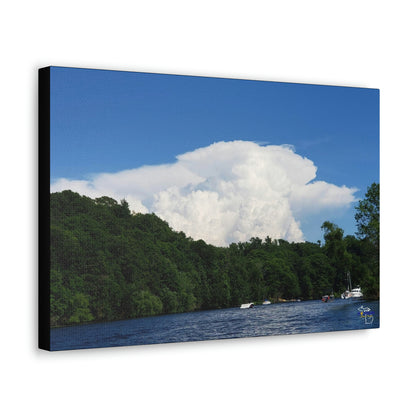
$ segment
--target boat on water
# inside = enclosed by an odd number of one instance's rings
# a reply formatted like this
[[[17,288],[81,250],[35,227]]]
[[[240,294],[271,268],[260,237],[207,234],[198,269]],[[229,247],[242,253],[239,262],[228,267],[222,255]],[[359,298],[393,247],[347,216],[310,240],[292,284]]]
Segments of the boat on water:
[[[346,299],[359,298],[363,297],[363,294],[360,287],[358,286],[354,288],[352,288],[350,273],[348,272],[347,276],[348,282],[348,286],[346,291],[341,294],[341,299]]]
[[[252,308],[254,307],[254,303],[245,303],[247,304],[243,304],[239,307],[242,309]]]
[[[330,294],[332,295],[326,295],[322,296],[322,302],[329,302],[333,301],[335,297],[334,298],[334,294]]]
[[[265,305],[269,305],[272,303],[268,300],[266,298],[262,304]]]
[[[363,297],[363,294],[360,287],[359,286],[355,288],[354,288],[350,291],[351,290],[346,290],[345,292],[341,294],[341,298],[344,299],[356,298],[360,298]]]

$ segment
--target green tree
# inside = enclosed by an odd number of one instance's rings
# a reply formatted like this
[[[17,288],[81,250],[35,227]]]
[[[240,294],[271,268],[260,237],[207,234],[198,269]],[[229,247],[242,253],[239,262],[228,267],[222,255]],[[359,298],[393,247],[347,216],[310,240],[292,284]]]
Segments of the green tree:
[[[117,217],[126,219],[130,217],[130,211],[128,202],[124,199],[122,199],[120,205],[117,204],[113,209]]]
[[[374,183],[366,189],[367,191],[364,199],[360,201],[355,208],[356,210],[355,219],[357,223],[357,236],[362,239],[368,239],[378,250],[379,246],[380,220],[379,213],[379,184]]]
[[[343,230],[335,224],[328,221],[325,221],[321,227],[324,232],[325,243],[324,250],[330,261],[331,265],[335,271],[335,275],[333,281],[333,291],[341,291],[345,286],[347,274],[350,270],[351,266],[351,257],[346,248],[346,243],[343,237]]]
[[[365,273],[363,273],[363,280],[362,284],[365,296],[368,298],[379,298],[379,243],[380,235],[379,192],[379,184],[374,183],[368,187],[364,200],[359,201],[356,209],[355,219],[357,223],[357,235],[360,239],[359,247],[361,251],[359,257],[359,261],[365,269]]]
[[[139,292],[135,292],[131,295],[136,309],[137,317],[154,315],[161,314],[163,310],[163,306],[162,302],[159,297],[156,296],[146,290],[143,290]]]
[[[291,269],[288,263],[282,259],[278,258],[273,258],[265,263],[263,271],[264,279],[268,292],[268,297],[275,299],[282,298],[291,298],[298,297],[301,293],[297,277]]]
[[[80,293],[74,293],[70,299],[70,311],[71,315],[69,319],[69,323],[80,323],[92,321],[94,318],[90,311],[89,306],[89,300],[87,295]]]

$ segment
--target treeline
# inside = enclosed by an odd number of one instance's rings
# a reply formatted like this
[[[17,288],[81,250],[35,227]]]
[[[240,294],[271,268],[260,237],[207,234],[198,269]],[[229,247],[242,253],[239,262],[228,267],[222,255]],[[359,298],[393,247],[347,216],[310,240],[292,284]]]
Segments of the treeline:
[[[378,249],[368,236],[343,236],[343,231],[334,224],[327,222],[323,225],[325,243],[289,243],[283,240],[262,239],[254,237],[248,242],[233,244],[226,248],[212,246],[201,240],[195,241],[181,232],[174,232],[167,223],[153,214],[132,214],[125,200],[120,203],[109,197],[92,199],[70,191],[52,194],[50,207],[51,223],[50,237],[51,241],[50,295],[51,325],[56,326],[95,321],[107,321],[170,313],[237,306],[244,302],[298,298],[305,299],[317,299],[330,292],[339,293],[346,289],[346,273],[350,272],[355,285],[360,284],[366,297],[378,297]]]

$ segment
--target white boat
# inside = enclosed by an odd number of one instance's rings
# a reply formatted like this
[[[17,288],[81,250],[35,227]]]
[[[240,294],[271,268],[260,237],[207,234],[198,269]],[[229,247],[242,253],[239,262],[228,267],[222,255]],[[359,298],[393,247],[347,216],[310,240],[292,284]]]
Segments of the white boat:
[[[341,298],[344,299],[356,298],[360,298],[363,297],[363,294],[360,287],[355,287],[357,288],[353,288],[351,291],[347,290],[342,294],[341,293]]]
[[[239,307],[242,309],[252,308],[254,307],[254,303],[245,303],[247,304],[243,304]]]
[[[358,287],[352,289],[351,293],[351,297],[355,298],[359,297],[363,297],[363,292],[362,294],[361,289],[358,285]]]
[[[269,305],[272,303],[270,301],[266,299],[262,304],[265,305]]]
[[[355,288],[351,289],[351,280],[349,271],[347,275],[348,277],[348,286],[347,290],[343,293],[341,295],[341,299],[359,298],[363,297],[363,292],[362,294],[361,289],[359,286]]]

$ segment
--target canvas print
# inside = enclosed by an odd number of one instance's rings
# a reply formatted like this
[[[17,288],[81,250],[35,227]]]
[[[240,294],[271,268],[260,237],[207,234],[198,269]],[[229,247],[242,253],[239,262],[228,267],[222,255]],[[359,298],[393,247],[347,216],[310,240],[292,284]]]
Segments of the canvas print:
[[[364,88],[60,67],[50,67],[39,70],[39,347],[50,351],[279,335],[379,328],[379,90]]]

